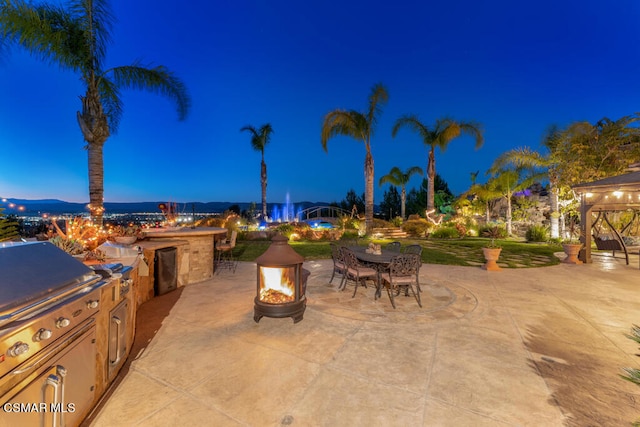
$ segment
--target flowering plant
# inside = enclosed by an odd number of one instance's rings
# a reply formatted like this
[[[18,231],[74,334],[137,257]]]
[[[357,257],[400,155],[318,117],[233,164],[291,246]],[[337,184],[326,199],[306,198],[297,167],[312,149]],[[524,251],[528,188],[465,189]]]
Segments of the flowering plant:
[[[71,220],[65,220],[64,232],[58,225],[56,219],[52,219],[52,224],[55,230],[55,235],[49,240],[54,244],[69,253],[74,254],[84,251],[91,251],[96,249],[100,244],[105,242],[107,238],[106,232],[102,227],[95,224],[90,218],[77,217]],[[81,250],[78,252],[78,247]]]

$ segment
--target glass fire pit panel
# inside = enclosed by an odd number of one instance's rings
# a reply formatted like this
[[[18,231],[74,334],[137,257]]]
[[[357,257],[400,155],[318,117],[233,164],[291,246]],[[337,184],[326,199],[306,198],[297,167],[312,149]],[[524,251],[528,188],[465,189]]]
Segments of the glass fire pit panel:
[[[296,269],[293,265],[292,267],[260,267],[259,282],[258,290],[259,294],[259,300],[264,303],[273,304],[282,304],[296,301]]]

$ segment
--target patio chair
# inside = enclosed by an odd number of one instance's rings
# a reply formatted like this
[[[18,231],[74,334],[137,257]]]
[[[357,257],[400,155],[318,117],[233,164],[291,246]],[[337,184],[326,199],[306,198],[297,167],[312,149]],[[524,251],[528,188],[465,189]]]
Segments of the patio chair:
[[[419,271],[422,265],[422,260],[421,256],[423,249],[421,245],[417,244],[411,244],[413,245],[409,245],[405,248],[403,253],[408,254],[412,254],[417,256],[419,261],[418,267],[417,278],[417,288],[419,292],[422,292],[420,286],[418,278],[419,278]]]
[[[344,246],[341,251],[346,268],[339,290],[344,290],[346,287],[348,279],[354,281],[355,285],[354,293],[351,298],[355,297],[358,288],[361,282],[366,288],[366,280],[372,280],[376,282],[376,290],[378,285],[378,272],[376,269],[362,265],[358,260],[354,252]]]
[[[336,272],[343,277],[346,270],[346,267],[344,261],[342,251],[342,247],[335,243],[331,242],[330,244],[331,248],[333,265],[332,275],[329,283],[331,283],[334,278]],[[341,278],[341,284],[342,282],[342,277]]]
[[[231,236],[229,240],[222,240],[218,241],[215,247],[217,254],[216,262],[215,264],[216,268],[216,272],[219,272],[222,268],[226,268],[230,270],[235,273],[237,262],[233,255],[233,250],[236,246],[237,232],[236,230],[232,230]]]
[[[401,249],[401,244],[399,241],[395,241],[390,243],[385,246],[385,250],[392,252],[395,252],[400,253]]]
[[[388,273],[384,273],[381,278],[386,288],[392,305],[395,310],[396,307],[394,297],[394,293],[399,294],[401,288],[405,288],[408,296],[408,290],[410,289],[419,306],[422,307],[421,303],[419,286],[418,281],[418,274],[420,262],[419,258],[414,254],[404,254],[394,257],[390,264]]]

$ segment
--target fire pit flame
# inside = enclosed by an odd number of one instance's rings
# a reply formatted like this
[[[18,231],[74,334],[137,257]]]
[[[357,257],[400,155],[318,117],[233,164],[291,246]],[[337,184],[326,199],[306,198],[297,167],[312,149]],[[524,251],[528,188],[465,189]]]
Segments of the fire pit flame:
[[[295,278],[288,277],[293,273],[292,268],[261,268],[261,275],[260,301],[272,304],[278,304],[295,301]]]

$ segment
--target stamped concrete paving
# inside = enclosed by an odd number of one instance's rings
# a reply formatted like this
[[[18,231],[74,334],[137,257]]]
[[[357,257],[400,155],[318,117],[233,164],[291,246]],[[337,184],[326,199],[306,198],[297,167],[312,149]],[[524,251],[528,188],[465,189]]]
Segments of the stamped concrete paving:
[[[618,377],[622,367],[639,367],[638,345],[624,336],[634,323],[640,323],[640,274],[637,256],[628,267],[622,260],[596,254],[593,264],[517,269],[488,272],[476,267],[458,267],[424,264],[420,276],[424,309],[411,297],[397,296],[395,311],[385,293],[375,302],[372,287],[361,287],[353,300],[351,283],[345,292],[336,291],[337,280],[330,286],[331,260],[307,261],[304,266],[312,272],[307,287],[308,304],[303,321],[294,325],[291,319],[264,318],[257,324],[252,320],[257,266],[241,262],[235,274],[225,271],[206,281],[154,299],[141,307],[138,317],[138,333],[132,359],[103,403],[85,423],[92,426],[366,426],[541,426],[627,425],[640,417],[640,388]]]

